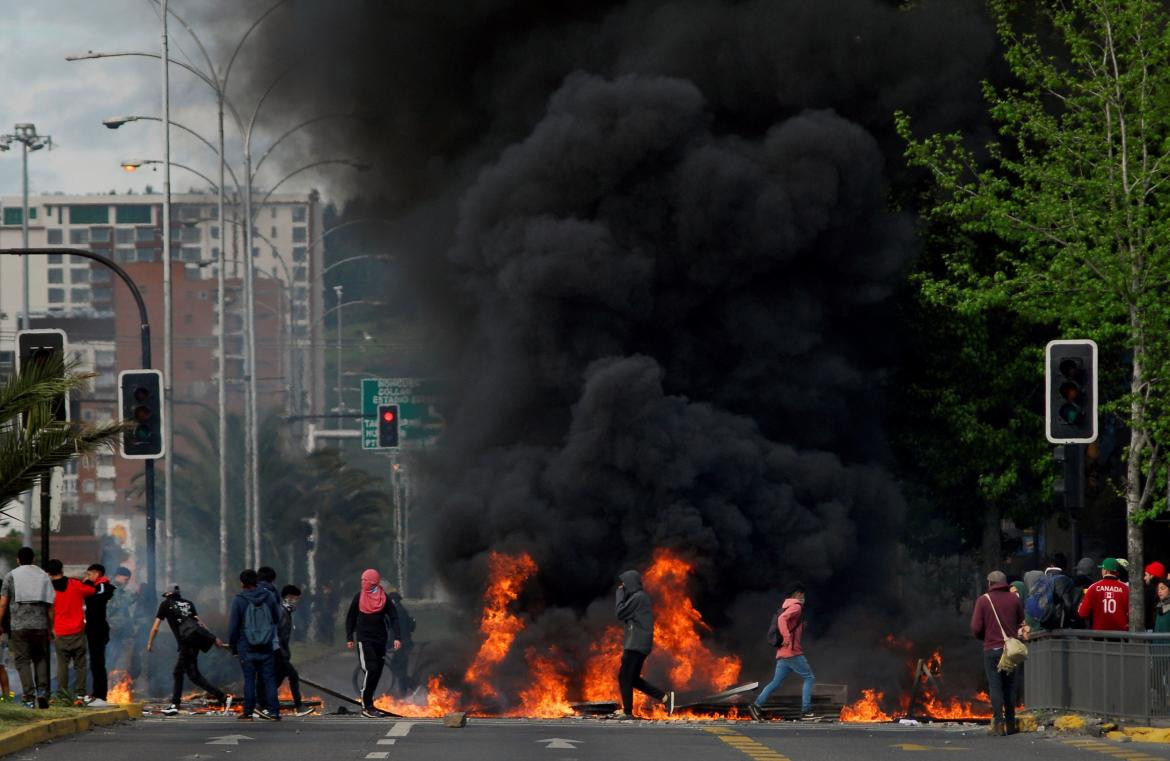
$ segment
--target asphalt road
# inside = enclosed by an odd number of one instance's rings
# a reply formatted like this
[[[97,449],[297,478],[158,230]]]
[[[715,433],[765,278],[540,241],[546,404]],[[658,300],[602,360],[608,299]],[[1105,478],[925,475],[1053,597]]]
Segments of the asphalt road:
[[[908,760],[955,759],[1010,761],[1091,761],[1109,758],[1136,761],[1170,760],[1170,746],[1106,741],[1070,736],[1057,738],[1033,734],[1001,738],[986,737],[983,728],[871,726],[725,723],[615,723],[590,720],[536,721],[472,719],[464,729],[449,729],[436,722],[325,716],[281,721],[243,723],[230,718],[198,717],[147,719],[106,728],[23,751],[7,758],[28,761],[115,761],[243,759],[250,761],[316,761],[382,759],[397,761],[678,761],[689,758],[716,761],[838,761],[842,759]]]

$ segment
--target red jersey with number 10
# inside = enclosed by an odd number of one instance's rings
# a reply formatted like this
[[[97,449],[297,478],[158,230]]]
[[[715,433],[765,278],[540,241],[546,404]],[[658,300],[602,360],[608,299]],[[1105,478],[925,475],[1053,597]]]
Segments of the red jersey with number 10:
[[[1114,577],[1106,577],[1088,586],[1078,610],[1078,616],[1089,621],[1089,628],[1094,630],[1121,631],[1128,631],[1129,597],[1129,587]]]

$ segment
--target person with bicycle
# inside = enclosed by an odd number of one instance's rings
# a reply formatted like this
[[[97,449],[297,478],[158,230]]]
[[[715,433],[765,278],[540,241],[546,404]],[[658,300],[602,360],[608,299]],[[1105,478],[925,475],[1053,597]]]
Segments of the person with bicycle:
[[[361,694],[363,708],[362,715],[368,718],[378,718],[388,715],[374,706],[374,694],[383,669],[388,643],[396,651],[402,647],[402,634],[395,606],[381,585],[381,576],[376,569],[368,569],[362,573],[360,590],[353,598],[346,617],[346,639],[348,648],[357,650],[363,675]]]

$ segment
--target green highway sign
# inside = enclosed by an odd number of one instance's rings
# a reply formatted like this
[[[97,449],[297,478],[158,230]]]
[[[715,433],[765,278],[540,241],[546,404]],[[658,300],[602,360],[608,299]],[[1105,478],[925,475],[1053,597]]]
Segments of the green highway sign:
[[[442,400],[442,383],[434,378],[362,379],[362,449],[378,449],[378,405],[397,404],[399,409],[399,437],[400,447],[422,448],[436,445],[444,429],[445,421],[439,411]]]

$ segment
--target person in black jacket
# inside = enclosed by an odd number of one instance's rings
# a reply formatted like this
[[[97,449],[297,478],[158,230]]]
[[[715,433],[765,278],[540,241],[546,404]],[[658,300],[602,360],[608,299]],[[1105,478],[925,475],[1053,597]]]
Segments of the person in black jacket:
[[[673,713],[675,698],[674,691],[663,691],[642,679],[641,670],[645,660],[652,650],[654,620],[651,600],[643,588],[640,574],[634,570],[628,570],[620,574],[615,603],[616,615],[622,623],[624,631],[622,660],[619,670],[619,684],[623,709],[611,714],[610,718],[624,720],[633,719],[633,690],[636,689],[663,703],[669,713]]]
[[[374,694],[383,669],[388,641],[392,641],[393,650],[400,650],[402,635],[395,607],[381,586],[381,576],[375,569],[367,569],[361,576],[361,588],[352,601],[346,617],[346,639],[348,649],[357,649],[363,674],[362,697],[363,708],[362,715],[369,719],[387,715],[373,705]]]
[[[302,594],[301,588],[292,585],[286,585],[281,589],[280,617],[277,630],[279,649],[276,664],[276,686],[278,691],[286,676],[289,682],[289,686],[294,702],[294,711],[297,716],[307,716],[312,710],[304,710],[300,688],[299,675],[291,660],[291,637],[293,629],[293,613],[296,609]]]
[[[85,574],[84,584],[95,588],[95,593],[85,601],[85,630],[93,689],[91,693],[92,699],[85,704],[90,707],[101,708],[110,706],[106,700],[108,692],[108,680],[106,664],[106,648],[110,638],[110,629],[107,619],[107,604],[113,596],[115,589],[106,575],[105,567],[98,562],[89,566]]]
[[[388,591],[388,596],[395,608],[401,634],[401,647],[393,652],[389,658],[389,667],[396,684],[398,694],[403,697],[407,696],[416,686],[410,678],[408,667],[410,655],[413,645],[413,633],[415,626],[415,621],[409,614],[403,602],[402,595],[392,586]]]

